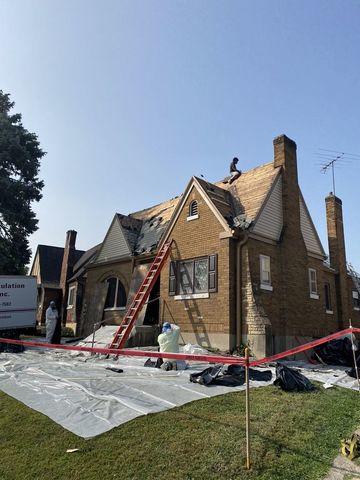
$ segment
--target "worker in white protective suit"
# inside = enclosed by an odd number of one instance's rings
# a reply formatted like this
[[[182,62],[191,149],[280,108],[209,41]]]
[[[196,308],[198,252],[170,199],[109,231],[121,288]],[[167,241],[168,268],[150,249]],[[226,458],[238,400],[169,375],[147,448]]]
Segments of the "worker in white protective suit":
[[[49,306],[47,310],[46,311],[46,341],[49,343],[54,343],[53,339],[55,334],[56,329],[59,318],[58,309],[57,311],[56,305],[54,301],[51,301]]]
[[[179,347],[180,327],[176,325],[166,322],[163,324],[162,333],[158,337],[158,342],[160,347],[159,350],[162,353],[179,353]],[[185,362],[163,357],[164,362],[161,367],[161,368],[165,370],[180,369],[185,369]]]

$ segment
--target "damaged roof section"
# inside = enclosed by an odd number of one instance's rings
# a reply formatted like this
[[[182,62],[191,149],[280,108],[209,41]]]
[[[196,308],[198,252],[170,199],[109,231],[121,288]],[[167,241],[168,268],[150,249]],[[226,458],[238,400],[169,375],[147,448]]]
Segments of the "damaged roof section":
[[[132,218],[142,222],[141,230],[138,236],[134,251],[135,255],[150,253],[156,249],[159,242],[169,223],[176,206],[179,201],[179,197],[178,197],[162,203],[148,209],[130,214]]]
[[[254,223],[269,192],[279,172],[279,168],[274,168],[273,162],[266,164],[243,173],[240,177],[231,184],[222,182],[212,183],[201,178],[193,177],[193,179],[201,189],[221,219],[225,220],[224,224],[231,228],[247,229]],[[145,254],[154,252],[170,224],[170,221],[174,222],[173,213],[180,208],[180,201],[184,196],[182,195],[149,208],[126,215],[116,214],[116,222],[113,221],[105,238],[96,262],[108,261],[113,259]]]

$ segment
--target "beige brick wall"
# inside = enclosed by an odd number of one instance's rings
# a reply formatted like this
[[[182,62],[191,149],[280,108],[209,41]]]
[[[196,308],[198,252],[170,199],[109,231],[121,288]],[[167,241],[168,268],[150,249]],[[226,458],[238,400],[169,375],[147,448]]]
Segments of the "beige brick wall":
[[[212,346],[224,348],[229,348],[230,336],[233,332],[233,326],[230,321],[233,307],[231,301],[234,295],[230,282],[230,275],[233,275],[233,254],[229,238],[220,239],[219,234],[225,231],[196,188],[193,188],[179,216],[170,236],[174,241],[170,260],[189,259],[218,253],[218,292],[209,294],[209,298],[188,300],[177,300],[168,294],[169,280],[169,258],[166,263],[161,274],[160,291],[162,300],[161,321],[176,322],[181,328],[184,340],[195,341],[204,346]],[[187,221],[189,203],[194,199],[198,201],[199,218],[191,221]]]
[[[83,309],[86,313],[82,316],[80,332],[85,335],[92,331],[94,322],[99,321],[97,312],[91,298],[97,296],[101,283],[103,282],[108,278],[112,276],[118,277],[123,284],[128,296],[132,271],[132,259],[128,259],[125,261],[117,262],[106,264],[100,264],[92,267],[87,270],[86,288],[85,295],[85,304]],[[124,311],[120,310],[115,310],[111,311],[104,311],[103,321],[107,324],[120,324],[124,314]]]

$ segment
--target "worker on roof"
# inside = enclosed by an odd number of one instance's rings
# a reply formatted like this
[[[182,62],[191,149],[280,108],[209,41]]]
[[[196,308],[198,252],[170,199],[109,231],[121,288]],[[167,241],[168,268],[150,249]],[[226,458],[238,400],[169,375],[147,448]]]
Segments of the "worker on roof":
[[[61,324],[58,311],[55,302],[51,301],[47,310],[46,311],[46,341],[49,343],[60,343],[61,333],[59,334],[59,327],[61,332]]]
[[[242,173],[239,169],[238,171],[237,165],[238,161],[239,161],[237,157],[234,157],[230,165],[230,178],[228,182],[230,184],[234,181],[241,176]]]

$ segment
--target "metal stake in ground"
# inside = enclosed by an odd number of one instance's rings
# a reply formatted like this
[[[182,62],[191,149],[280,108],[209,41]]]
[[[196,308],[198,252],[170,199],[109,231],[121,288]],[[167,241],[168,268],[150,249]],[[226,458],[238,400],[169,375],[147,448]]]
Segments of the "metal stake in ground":
[[[245,371],[246,393],[246,469],[249,470],[250,468],[250,415],[249,382],[249,348],[245,348]]]
[[[354,339],[354,335],[355,334],[351,333],[351,337],[352,349],[354,364],[355,371],[358,384],[358,390],[360,394],[360,383],[358,367],[356,358],[355,349]],[[349,319],[349,324],[350,328],[352,328],[351,319]]]

